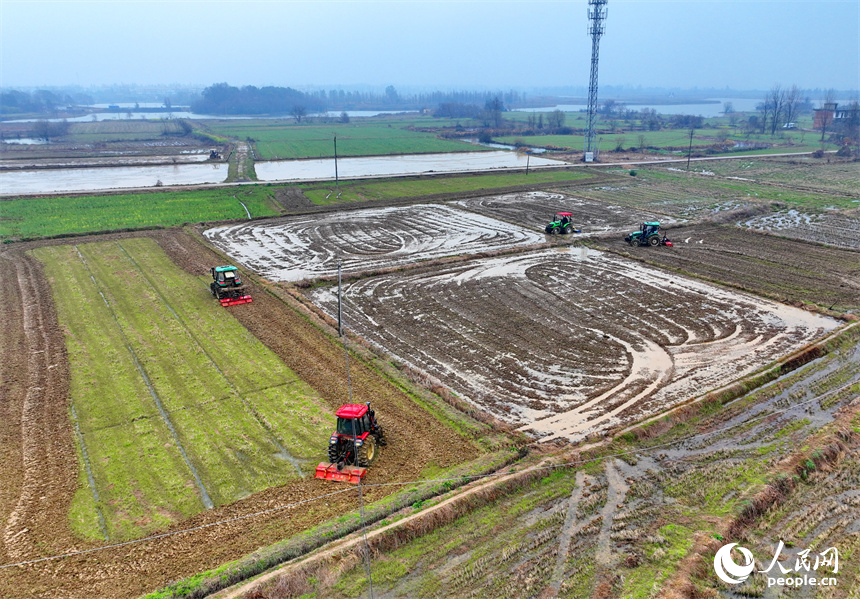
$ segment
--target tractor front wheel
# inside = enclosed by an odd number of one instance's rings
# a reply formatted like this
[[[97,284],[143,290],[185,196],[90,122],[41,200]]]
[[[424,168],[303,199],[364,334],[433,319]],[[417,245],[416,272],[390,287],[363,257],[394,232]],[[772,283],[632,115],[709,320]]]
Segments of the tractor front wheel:
[[[377,438],[372,435],[368,435],[361,446],[357,451],[357,465],[361,467],[368,467],[372,465],[378,454]]]

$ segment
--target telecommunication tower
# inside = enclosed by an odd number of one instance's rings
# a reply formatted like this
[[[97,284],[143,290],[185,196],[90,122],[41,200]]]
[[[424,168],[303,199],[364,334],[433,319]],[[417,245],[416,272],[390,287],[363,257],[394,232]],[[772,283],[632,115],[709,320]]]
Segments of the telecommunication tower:
[[[584,162],[591,162],[595,159],[594,137],[595,139],[594,126],[598,89],[598,75],[599,41],[605,30],[604,22],[608,13],[606,5],[609,0],[588,0],[589,34],[592,38],[592,49],[590,79],[588,97],[588,105],[587,128],[584,158]]]

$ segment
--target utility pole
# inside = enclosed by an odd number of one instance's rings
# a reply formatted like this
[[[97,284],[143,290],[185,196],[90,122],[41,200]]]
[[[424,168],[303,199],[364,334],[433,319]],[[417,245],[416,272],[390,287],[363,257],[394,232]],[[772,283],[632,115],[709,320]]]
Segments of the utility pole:
[[[694,130],[695,129],[691,128],[690,133],[687,164],[686,170],[689,171],[692,146]]]
[[[592,50],[590,79],[588,97],[588,111],[584,158],[584,162],[593,162],[595,153],[594,142],[594,125],[598,91],[598,74],[599,44],[600,38],[605,30],[604,22],[608,13],[606,6],[608,0],[589,0],[588,4],[589,34],[592,38]]]
[[[338,336],[343,338],[342,313],[342,302],[341,279],[341,263],[339,260],[338,265],[338,303],[337,301],[338,309]]]
[[[335,169],[336,187],[338,184],[338,178],[337,157],[337,152],[336,135],[334,135],[334,163]]]

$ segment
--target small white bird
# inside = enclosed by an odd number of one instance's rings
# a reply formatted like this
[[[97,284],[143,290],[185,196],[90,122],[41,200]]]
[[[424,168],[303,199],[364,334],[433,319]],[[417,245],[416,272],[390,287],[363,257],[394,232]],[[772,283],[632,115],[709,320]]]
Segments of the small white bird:
[[[702,244],[703,243],[703,239],[700,240],[696,242],[699,244]]]
[[[684,242],[685,243],[689,243],[689,242],[691,238],[689,237],[685,239]]]

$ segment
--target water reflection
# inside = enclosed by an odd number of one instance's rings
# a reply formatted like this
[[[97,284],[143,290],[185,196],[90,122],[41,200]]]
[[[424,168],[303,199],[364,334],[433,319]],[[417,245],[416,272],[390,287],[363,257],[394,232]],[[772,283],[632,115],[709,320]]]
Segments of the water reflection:
[[[338,176],[344,178],[375,177],[435,173],[474,171],[497,169],[526,168],[528,156],[506,151],[493,151],[491,152],[477,152],[348,158],[339,158],[337,162]],[[334,178],[335,167],[333,158],[321,159],[259,162],[254,166],[259,179],[265,181],[308,180]],[[527,163],[531,167],[564,165],[559,161],[531,156]]]

